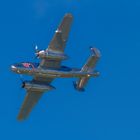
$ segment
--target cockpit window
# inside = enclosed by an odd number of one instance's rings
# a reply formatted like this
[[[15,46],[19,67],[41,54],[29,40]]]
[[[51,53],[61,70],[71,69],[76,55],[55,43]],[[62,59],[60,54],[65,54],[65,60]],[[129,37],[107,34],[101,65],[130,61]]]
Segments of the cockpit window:
[[[22,62],[14,65],[17,67],[21,67],[28,68],[37,68],[39,65],[39,63],[35,63],[27,62]]]
[[[22,63],[23,67],[28,68],[29,68],[33,65],[30,63]]]
[[[39,63],[32,63],[28,62],[26,63],[22,63],[23,66],[27,68],[37,68],[39,65]]]

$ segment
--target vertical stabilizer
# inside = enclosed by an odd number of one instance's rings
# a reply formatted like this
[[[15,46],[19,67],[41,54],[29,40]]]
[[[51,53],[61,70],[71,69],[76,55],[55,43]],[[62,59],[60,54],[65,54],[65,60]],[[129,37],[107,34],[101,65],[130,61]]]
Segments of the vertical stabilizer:
[[[81,72],[93,72],[98,60],[99,60],[99,59],[101,55],[100,56],[100,51],[96,48],[91,48],[92,54],[88,59],[84,66],[82,67]],[[89,77],[88,73],[86,77],[79,78],[78,81],[74,82],[73,85],[74,83],[74,88],[77,90],[81,91],[85,91],[84,87],[85,87],[87,83],[90,78],[90,75]],[[98,71],[97,73],[97,77],[99,75]]]
[[[100,51],[96,48],[91,48],[92,54],[88,59],[84,66],[82,67],[81,71],[83,72],[87,72],[91,70],[92,72],[94,68],[95,67],[97,62],[99,59],[101,55],[100,56]]]

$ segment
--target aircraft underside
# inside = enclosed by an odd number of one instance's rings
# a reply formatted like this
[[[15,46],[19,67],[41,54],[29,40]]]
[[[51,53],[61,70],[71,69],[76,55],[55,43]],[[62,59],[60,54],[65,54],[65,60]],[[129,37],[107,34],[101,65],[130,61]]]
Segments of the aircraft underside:
[[[52,81],[56,78],[69,78],[74,77],[79,79],[77,81],[73,83],[75,89],[79,91],[84,91],[84,89],[90,78],[99,76],[99,72],[95,71],[94,67],[95,68],[96,64],[100,57],[100,53],[98,49],[96,48],[90,48],[91,52],[91,54],[86,62],[81,69],[70,68],[65,66],[62,66],[62,61],[67,59],[69,58],[64,52],[69,34],[70,29],[73,19],[73,18],[72,14],[66,14],[62,20],[49,44],[47,49],[43,50],[38,50],[38,47],[35,47],[35,56],[40,59],[40,63],[25,62],[13,64],[11,67],[12,71],[18,74],[28,75],[32,76],[32,80],[30,81],[22,81],[22,88],[24,88],[27,92],[25,99],[21,107],[20,111],[18,115],[18,120],[22,120],[27,118],[29,114],[35,105],[39,100],[43,94],[44,93],[51,90],[55,89],[55,87],[51,85]]]

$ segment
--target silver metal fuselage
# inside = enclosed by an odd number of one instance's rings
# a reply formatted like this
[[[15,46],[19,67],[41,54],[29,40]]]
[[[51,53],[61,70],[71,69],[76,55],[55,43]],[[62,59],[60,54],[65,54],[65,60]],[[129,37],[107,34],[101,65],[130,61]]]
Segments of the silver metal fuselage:
[[[37,63],[26,62],[24,63],[25,62],[21,63],[15,64],[11,66],[11,70],[16,73],[19,74],[29,75],[34,76],[48,77],[55,78],[59,77],[59,78],[63,77],[61,78],[68,78],[75,77],[79,78],[84,77],[94,77],[98,76],[98,73],[93,71],[94,72],[82,72],[81,69],[71,68],[64,66],[59,67],[61,68],[55,69],[50,69],[52,68],[45,69],[38,67],[40,65]],[[29,63],[29,67],[28,65]]]

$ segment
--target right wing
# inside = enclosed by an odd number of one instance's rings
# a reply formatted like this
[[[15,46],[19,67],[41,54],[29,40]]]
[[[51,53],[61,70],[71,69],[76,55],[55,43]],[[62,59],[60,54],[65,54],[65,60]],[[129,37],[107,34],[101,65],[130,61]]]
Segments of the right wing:
[[[32,89],[28,89],[30,90],[27,90],[26,96],[22,105],[20,111],[18,115],[18,120],[23,120],[27,118],[35,105],[37,104],[39,100],[42,96],[44,92],[40,91],[33,91]],[[35,76],[33,80],[31,81],[37,83],[50,84],[52,82],[53,78],[41,77]],[[47,92],[46,90],[45,92]]]
[[[52,53],[57,53],[64,54],[64,51],[68,37],[69,33],[73,18],[71,14],[66,14],[63,19],[56,31],[53,38],[52,39],[47,49],[45,50]],[[61,60],[54,60],[52,59],[50,60],[43,58],[40,64],[41,69],[42,68],[60,68],[61,62]]]
[[[29,91],[31,90],[27,91],[27,94],[24,101],[19,113],[18,118],[18,120],[23,120],[27,118],[32,109],[41,97],[43,94],[43,92],[41,92]]]

